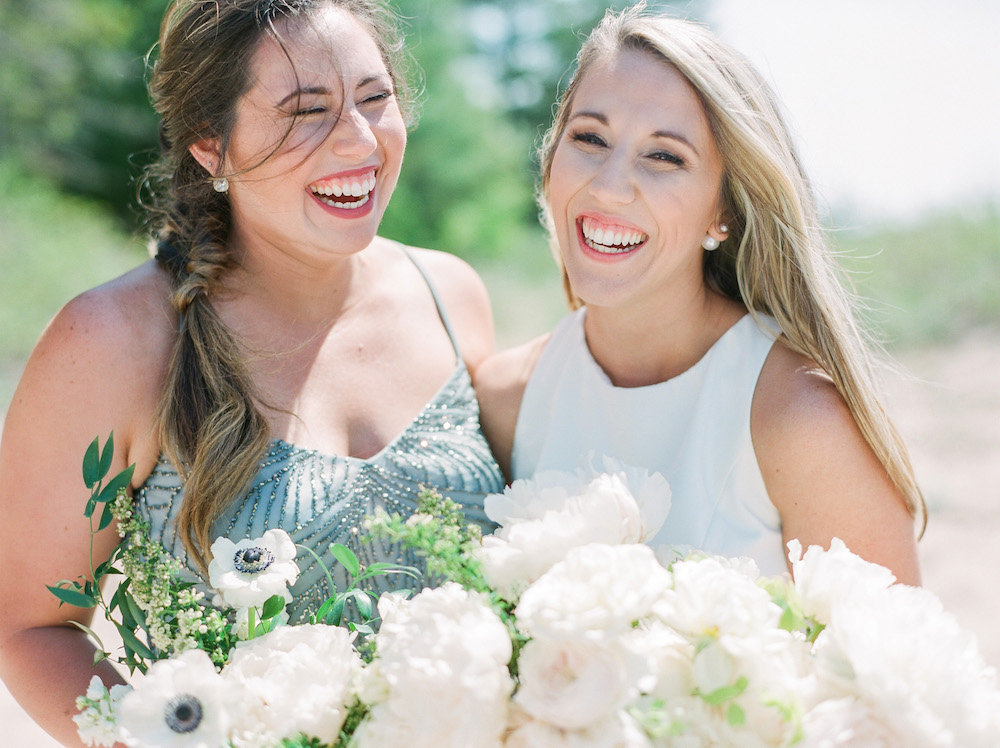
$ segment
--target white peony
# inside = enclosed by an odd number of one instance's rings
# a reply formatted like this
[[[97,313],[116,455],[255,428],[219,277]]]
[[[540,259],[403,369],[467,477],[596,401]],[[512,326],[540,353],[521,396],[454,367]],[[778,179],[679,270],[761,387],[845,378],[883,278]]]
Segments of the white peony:
[[[883,590],[861,584],[851,592],[845,590],[830,606],[830,621],[814,644],[815,670],[828,688],[861,699],[876,722],[887,727],[901,744],[917,746],[961,746],[971,748],[1000,745],[1000,692],[997,688],[996,672],[983,661],[973,636],[960,627],[954,616],[944,611],[938,598],[925,589],[898,585]]]
[[[502,526],[492,535],[484,538],[480,556],[487,580],[507,599],[516,599],[526,586],[537,579],[573,548],[592,543],[633,544],[649,539],[660,528],[669,506],[669,487],[661,475],[626,467],[620,463],[609,461],[604,466],[617,471],[597,473],[591,467],[574,473],[555,471],[540,472],[534,479],[516,481],[502,493],[486,497],[485,504],[488,517]],[[643,506],[638,502],[633,490],[643,497]]]
[[[358,748],[389,745],[405,745],[415,748],[481,746],[499,746],[506,722],[507,701],[514,685],[506,668],[513,650],[507,629],[482,597],[450,582],[437,589],[426,589],[409,601],[394,599],[379,608],[384,617],[376,639],[377,655],[373,664],[381,687],[368,683],[364,693],[384,695],[384,699],[372,705],[369,716],[354,735]]]
[[[277,741],[303,733],[331,744],[336,742],[353,697],[352,686],[362,662],[353,646],[354,635],[343,628],[317,624],[279,627],[261,637],[239,644],[232,652],[229,663],[222,672],[226,683],[241,685],[244,692],[255,695],[256,700],[247,700],[244,707],[256,717],[255,729]]]
[[[212,560],[209,566],[209,583],[221,596],[227,604],[235,608],[259,608],[273,595],[286,595],[286,585],[294,584],[299,572],[295,561],[296,548],[288,533],[279,529],[271,529],[260,538],[240,540],[237,544],[224,537],[219,538],[211,545]]]
[[[507,748],[652,748],[653,744],[639,725],[627,713],[619,712],[584,729],[574,730],[563,729],[547,723],[532,719],[526,715],[518,715],[503,745]]]
[[[515,611],[522,631],[533,636],[546,636],[554,638],[567,635],[582,635],[597,639],[614,638],[630,630],[635,622],[649,616],[671,583],[671,574],[660,565],[651,549],[644,545],[613,546],[593,544],[571,550],[564,559],[554,566],[524,592]]]
[[[803,556],[800,542],[794,538],[787,544],[793,575],[795,588],[801,599],[804,615],[824,624],[829,623],[831,606],[846,596],[855,594],[876,595],[881,591],[888,588],[896,581],[894,575],[886,568],[866,561],[849,551],[844,543],[838,538],[833,538],[828,551],[819,546],[810,546]]]
[[[120,701],[119,716],[122,738],[127,745],[136,748],[218,748],[229,740],[241,700],[239,691],[227,685],[205,652],[201,650],[190,650],[172,658],[155,662],[141,681]]]
[[[635,684],[643,673],[630,672],[628,651],[606,644],[577,639],[559,639],[535,638],[522,647],[518,660],[519,689],[514,697],[515,703],[534,719],[562,729],[571,730],[585,729],[612,716],[639,692]]]

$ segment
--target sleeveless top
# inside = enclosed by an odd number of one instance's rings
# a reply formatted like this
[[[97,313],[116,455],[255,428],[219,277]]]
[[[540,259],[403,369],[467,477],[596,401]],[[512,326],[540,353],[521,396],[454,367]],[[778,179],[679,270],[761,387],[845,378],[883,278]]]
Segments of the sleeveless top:
[[[584,334],[585,308],[581,308],[559,322],[542,352],[525,389],[515,431],[512,458],[512,478],[528,478],[540,470],[575,470],[589,453],[608,455],[625,463],[661,473],[671,486],[671,505],[663,527],[649,543],[652,547],[673,546],[678,550],[699,549],[726,556],[746,556],[755,560],[764,575],[779,574],[787,570],[779,513],[769,500],[750,437],[750,408],[758,376],[777,334],[759,326],[748,313],[731,327],[693,367],[669,380],[648,386],[629,388],[615,387],[590,353]]]
[[[332,542],[350,546],[365,566],[378,562],[399,562],[423,568],[414,554],[368,538],[362,523],[378,507],[406,517],[414,513],[419,492],[426,485],[463,506],[467,519],[489,533],[495,528],[483,511],[483,496],[503,490],[503,478],[480,429],[478,403],[446,312],[426,272],[407,251],[427,283],[458,359],[454,372],[409,426],[378,453],[367,459],[325,454],[273,439],[250,489],[214,525],[212,537],[225,536],[235,542],[247,537],[260,537],[267,529],[284,528],[295,543],[316,552],[332,573],[338,592],[346,588],[345,572],[327,550]],[[151,523],[151,537],[184,563],[191,578],[202,591],[208,589],[176,533],[176,519],[183,496],[183,483],[169,461],[163,456],[135,496],[136,511]],[[301,573],[291,591],[293,599],[287,609],[292,621],[303,620],[331,595],[323,570],[309,552],[300,547],[297,560]],[[377,592],[426,584],[404,576],[377,576],[369,587]]]

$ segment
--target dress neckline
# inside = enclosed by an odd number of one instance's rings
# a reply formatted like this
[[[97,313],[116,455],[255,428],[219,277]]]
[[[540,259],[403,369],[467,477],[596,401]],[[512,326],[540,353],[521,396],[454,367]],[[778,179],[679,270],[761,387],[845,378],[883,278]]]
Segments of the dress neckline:
[[[586,360],[594,375],[605,385],[615,391],[628,392],[636,392],[649,391],[655,388],[664,388],[694,376],[696,372],[706,366],[711,358],[714,351],[721,347],[728,339],[736,335],[736,330],[744,325],[748,320],[753,322],[753,316],[749,312],[745,313],[724,331],[720,336],[698,360],[684,371],[668,379],[650,384],[633,387],[623,387],[614,384],[601,366],[594,357],[587,341],[584,323],[586,312],[586,307],[582,307],[579,311],[578,317],[577,332],[582,342],[582,349]]]
[[[359,465],[374,464],[381,461],[409,434],[428,411],[432,409],[457,380],[467,371],[463,359],[459,357],[455,367],[451,374],[409,423],[380,449],[370,457],[364,458],[348,455],[329,453],[316,449],[299,446],[280,438],[272,438],[269,454],[273,454],[279,451],[304,456],[313,457],[328,462],[342,461]]]

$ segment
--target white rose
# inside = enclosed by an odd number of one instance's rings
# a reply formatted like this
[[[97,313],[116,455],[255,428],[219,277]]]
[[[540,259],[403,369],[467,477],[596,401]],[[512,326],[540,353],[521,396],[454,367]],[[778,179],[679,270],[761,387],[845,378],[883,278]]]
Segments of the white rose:
[[[209,566],[209,584],[219,592],[227,604],[235,608],[259,608],[272,596],[285,594],[287,585],[293,584],[297,578],[299,570],[295,562],[296,548],[289,535],[284,530],[275,529],[265,532],[261,538],[239,540],[237,544],[224,537],[218,538],[211,546],[212,560]]]
[[[300,732],[329,743],[336,743],[348,708],[354,697],[352,687],[362,663],[353,646],[354,635],[343,628],[318,624],[279,627],[262,636],[238,645],[222,674],[226,682],[240,684],[244,690],[255,695],[259,703],[259,729],[278,740],[293,737]]]

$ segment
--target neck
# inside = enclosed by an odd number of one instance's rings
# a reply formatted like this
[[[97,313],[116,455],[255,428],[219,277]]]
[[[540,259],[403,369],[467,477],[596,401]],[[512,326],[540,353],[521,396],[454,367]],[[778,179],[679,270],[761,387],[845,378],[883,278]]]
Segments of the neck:
[[[695,297],[688,299],[667,299],[655,309],[588,307],[585,320],[586,340],[592,356],[616,386],[623,387],[647,386],[672,379],[695,365],[715,343],[746,311],[742,305],[703,288]]]

